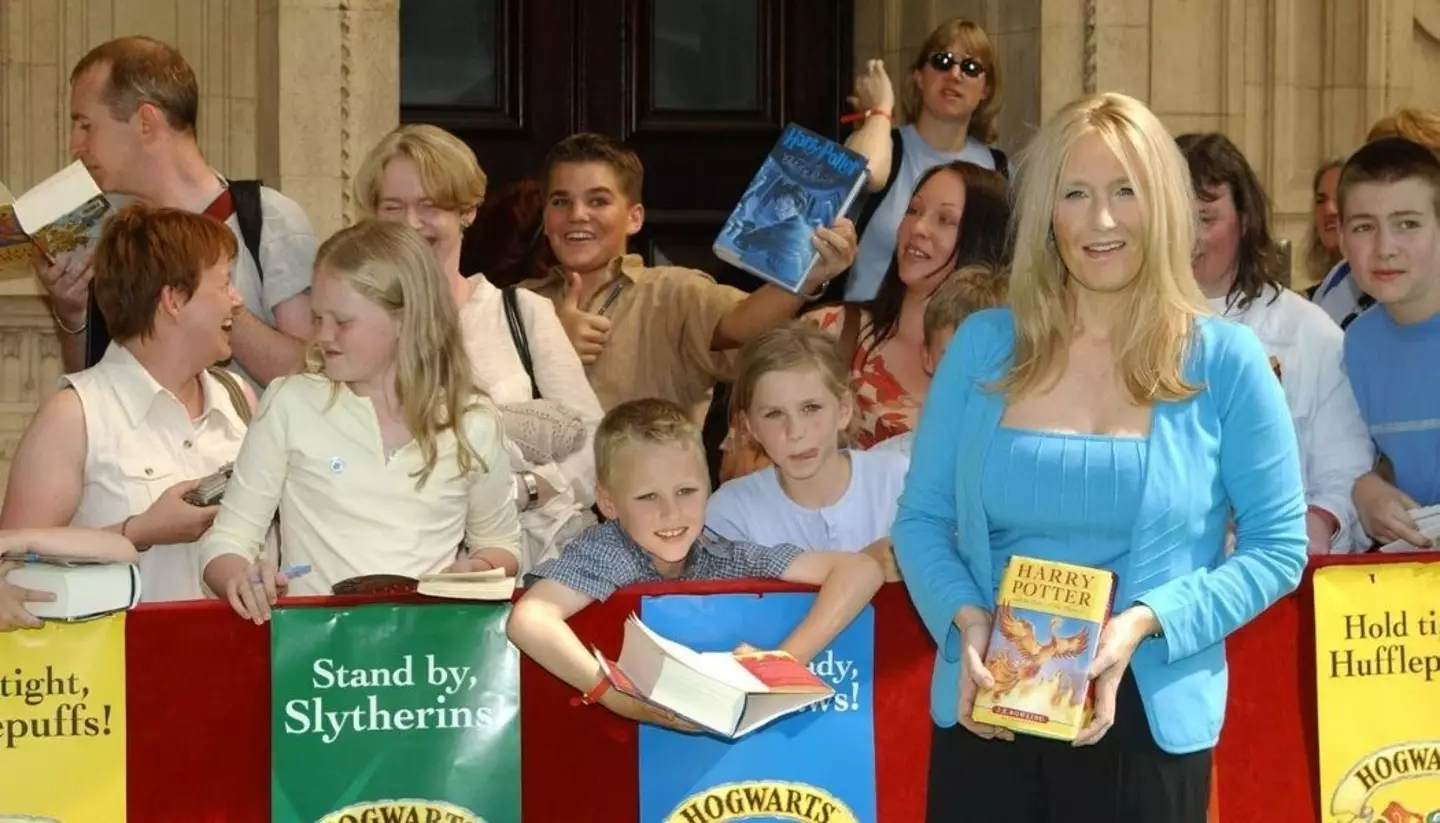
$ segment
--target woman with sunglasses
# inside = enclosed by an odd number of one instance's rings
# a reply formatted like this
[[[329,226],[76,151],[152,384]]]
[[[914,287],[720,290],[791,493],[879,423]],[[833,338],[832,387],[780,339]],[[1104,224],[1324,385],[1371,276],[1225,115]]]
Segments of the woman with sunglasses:
[[[900,99],[905,125],[893,128],[895,90],[881,60],[871,60],[857,81],[851,102],[857,111],[845,119],[862,123],[845,143],[868,159],[870,195],[856,223],[860,239],[856,260],[847,276],[831,282],[844,284],[829,294],[855,303],[875,299],[895,252],[897,231],[917,182],[930,168],[962,160],[1009,175],[1005,155],[988,145],[996,140],[995,120],[1000,108],[1000,84],[993,47],[986,33],[976,23],[956,18],[942,24],[932,32],[912,62]]]

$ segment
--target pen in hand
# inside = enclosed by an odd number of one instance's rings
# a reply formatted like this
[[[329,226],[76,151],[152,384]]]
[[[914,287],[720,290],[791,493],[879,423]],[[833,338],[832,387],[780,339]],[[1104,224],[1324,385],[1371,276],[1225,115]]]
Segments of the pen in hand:
[[[300,564],[287,567],[279,572],[288,582],[308,574],[312,570],[312,566],[308,564]],[[259,574],[255,573],[251,577],[252,584],[261,584],[262,580]]]

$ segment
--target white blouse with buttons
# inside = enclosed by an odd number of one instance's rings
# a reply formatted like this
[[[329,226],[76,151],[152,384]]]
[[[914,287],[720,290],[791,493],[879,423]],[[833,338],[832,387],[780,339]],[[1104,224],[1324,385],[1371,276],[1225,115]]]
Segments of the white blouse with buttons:
[[[520,527],[513,496],[510,461],[504,450],[498,418],[491,410],[475,409],[463,418],[460,429],[485,466],[463,475],[458,469],[455,434],[447,432],[438,437],[435,469],[421,488],[416,485],[424,460],[417,444],[411,441],[390,454],[385,448],[373,403],[319,375],[305,374],[277,379],[267,389],[242,448],[215,523],[202,541],[203,563],[229,553],[253,559],[267,527],[279,509],[282,564],[310,564],[314,570],[291,583],[291,594],[328,594],[336,582],[361,575],[394,574],[415,577],[441,570],[455,560],[459,547],[503,549],[520,556]]]
[[[125,347],[112,343],[101,361],[91,368],[62,379],[80,397],[86,424],[86,457],[81,497],[71,526],[103,528],[144,512],[171,486],[210,474],[236,457],[247,429],[224,387],[212,375],[202,372],[203,405],[201,414],[192,420],[184,405],[150,375]],[[140,555],[143,601],[196,600],[207,596],[201,581],[201,568],[197,543],[157,545]]]

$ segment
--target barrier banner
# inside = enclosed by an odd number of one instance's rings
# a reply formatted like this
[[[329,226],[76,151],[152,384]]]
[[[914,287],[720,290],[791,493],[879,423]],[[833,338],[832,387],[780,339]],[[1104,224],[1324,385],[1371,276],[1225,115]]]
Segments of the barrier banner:
[[[875,755],[873,722],[874,612],[869,606],[809,666],[835,687],[835,695],[816,707],[781,719],[736,741],[729,741],[707,734],[684,734],[646,724],[639,728],[640,823],[718,823],[722,821],[801,821],[805,823],[873,823],[876,819]],[[642,597],[641,620],[661,635],[701,651],[729,651],[743,642],[761,649],[775,649],[806,615],[816,595],[805,593],[779,593],[760,596],[745,594]]]
[[[272,676],[272,820],[278,823],[364,823],[390,821],[425,823],[520,823],[520,781],[518,653],[504,635],[509,604],[369,605],[350,608],[293,608],[276,611],[271,632]]]
[[[123,823],[126,817],[125,632],[124,612],[80,623],[49,622],[41,629],[0,633],[0,821],[21,820],[39,823]]]
[[[1360,821],[1383,823],[1440,823],[1440,563],[1399,563],[1358,566],[1330,566],[1314,573],[1318,734],[1320,750],[1321,804],[1329,823]]]

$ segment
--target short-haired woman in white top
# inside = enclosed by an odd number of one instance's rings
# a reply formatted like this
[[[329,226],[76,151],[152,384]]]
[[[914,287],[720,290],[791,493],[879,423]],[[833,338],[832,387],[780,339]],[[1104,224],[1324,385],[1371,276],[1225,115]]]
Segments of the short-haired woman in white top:
[[[393,130],[370,151],[353,184],[357,203],[372,217],[411,225],[430,243],[459,311],[461,331],[477,384],[503,410],[515,471],[514,483],[525,540],[521,572],[555,555],[590,522],[589,508],[594,504],[595,470],[591,443],[604,412],[549,300],[519,288],[512,294],[515,325],[511,324],[503,293],[481,273],[466,277],[460,270],[462,239],[486,193],[487,179],[473,151],[455,136],[432,125],[410,124]]]
[[[110,218],[93,255],[95,297],[113,339],[102,360],[93,367],[65,377],[62,388],[42,404],[20,444],[12,464],[0,529],[70,526],[106,529],[126,537],[142,551],[139,561],[144,601],[203,599],[196,543],[216,516],[217,506],[192,506],[182,498],[202,478],[234,460],[246,432],[254,398],[244,381],[211,365],[231,358],[230,325],[241,298],[231,285],[230,270],[238,245],[226,225],[203,215],[135,203]]]

